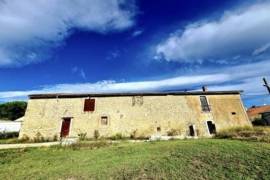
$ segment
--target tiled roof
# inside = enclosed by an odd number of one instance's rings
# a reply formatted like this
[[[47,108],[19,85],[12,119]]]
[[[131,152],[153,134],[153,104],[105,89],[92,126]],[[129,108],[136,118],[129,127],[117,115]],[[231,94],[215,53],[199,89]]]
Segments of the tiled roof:
[[[265,112],[269,112],[270,110],[270,105],[266,105],[264,106],[252,107],[247,110],[247,113],[249,117],[260,114],[261,113]]]

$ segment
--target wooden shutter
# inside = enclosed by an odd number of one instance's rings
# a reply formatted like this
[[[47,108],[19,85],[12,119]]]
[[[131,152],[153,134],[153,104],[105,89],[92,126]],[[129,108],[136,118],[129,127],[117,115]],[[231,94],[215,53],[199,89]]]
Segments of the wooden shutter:
[[[85,99],[84,107],[84,111],[94,111],[95,109],[95,99]]]

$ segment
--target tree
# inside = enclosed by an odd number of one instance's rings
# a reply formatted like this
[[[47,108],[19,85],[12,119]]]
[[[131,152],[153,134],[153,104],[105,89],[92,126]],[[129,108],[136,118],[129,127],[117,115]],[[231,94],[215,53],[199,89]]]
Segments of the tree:
[[[15,120],[23,116],[24,116],[27,105],[27,103],[23,101],[13,101],[15,102],[11,102],[0,104],[0,119]]]

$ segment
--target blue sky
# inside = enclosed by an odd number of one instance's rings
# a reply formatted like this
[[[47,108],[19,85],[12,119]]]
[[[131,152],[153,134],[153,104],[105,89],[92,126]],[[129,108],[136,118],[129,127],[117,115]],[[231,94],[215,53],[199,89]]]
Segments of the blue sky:
[[[270,103],[270,97],[262,84],[262,77],[270,78],[270,1],[258,0],[241,1],[237,0],[216,1],[210,0],[191,0],[187,1],[171,0],[158,0],[154,1],[142,0],[56,0],[52,1],[44,0],[33,1],[29,0],[2,0],[0,6],[0,101],[25,100],[28,94],[64,92],[72,93],[81,92],[126,92],[149,91],[186,90],[198,90],[203,85],[207,85],[209,90],[245,90],[242,96],[246,106]]]

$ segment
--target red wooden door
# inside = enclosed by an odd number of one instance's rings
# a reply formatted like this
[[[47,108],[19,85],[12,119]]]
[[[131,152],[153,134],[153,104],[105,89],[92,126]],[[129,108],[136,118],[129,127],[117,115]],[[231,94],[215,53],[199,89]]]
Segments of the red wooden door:
[[[64,118],[62,122],[61,133],[61,137],[65,137],[69,135],[70,126],[71,118]]]

